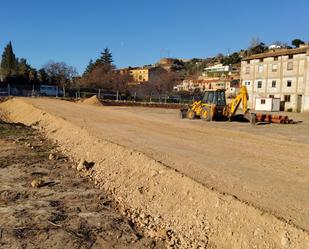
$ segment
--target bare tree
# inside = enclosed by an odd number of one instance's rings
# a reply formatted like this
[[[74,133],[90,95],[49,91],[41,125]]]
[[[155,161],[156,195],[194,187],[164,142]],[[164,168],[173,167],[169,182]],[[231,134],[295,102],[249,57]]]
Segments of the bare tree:
[[[261,41],[259,37],[257,35],[256,37],[252,37],[251,39],[249,48],[253,48],[261,44]]]
[[[92,71],[83,77],[83,81],[84,85],[97,88],[102,88],[108,90],[112,90],[116,91],[125,92],[126,91],[131,77],[129,73],[125,72],[121,72],[117,70],[110,69],[103,65],[97,65]]]
[[[173,87],[176,85],[179,80],[179,78],[178,74],[174,72],[170,72],[163,69],[158,68],[152,75],[148,84],[145,84],[145,88],[146,87],[148,91],[154,91],[156,92],[158,96],[160,101],[161,101],[162,94],[166,94],[172,91]]]
[[[66,88],[69,87],[72,82],[72,80],[76,75],[77,77],[77,72],[75,68],[67,65],[65,62],[50,62],[43,66],[43,67],[47,74],[49,78],[50,82],[51,82],[57,85],[62,88],[64,98],[66,95]]]
[[[172,91],[174,86],[176,85],[179,80],[179,76],[176,72],[172,72],[164,70],[164,69],[160,67],[156,69],[150,74],[150,78],[148,82],[141,83],[141,84],[135,87],[130,87],[130,91],[133,92],[133,91],[138,93],[139,95],[144,97],[146,96],[150,101],[155,94],[159,99],[160,102],[162,98],[162,95],[166,95]]]

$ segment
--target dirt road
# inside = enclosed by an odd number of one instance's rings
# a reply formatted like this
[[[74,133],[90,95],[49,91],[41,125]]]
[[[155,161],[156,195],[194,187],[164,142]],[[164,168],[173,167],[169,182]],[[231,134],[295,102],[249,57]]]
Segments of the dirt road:
[[[266,126],[252,127],[248,124],[204,123],[200,121],[179,120],[176,111],[172,110],[116,107],[97,107],[48,99],[26,99],[25,101],[31,102],[34,106],[60,117],[90,131],[94,136],[140,151],[172,168],[209,187],[222,193],[227,193],[286,220],[288,222],[309,231],[309,161],[308,122],[292,126],[272,127]]]
[[[65,157],[55,151],[54,145],[40,136],[38,132],[21,125],[11,125],[0,123],[0,248],[125,248],[164,248],[161,242],[146,238],[122,215],[117,212],[114,204],[103,191],[96,189],[92,183],[87,178],[77,174]],[[42,181],[42,186],[38,187],[30,186],[33,181]],[[53,150],[53,158],[48,157]]]

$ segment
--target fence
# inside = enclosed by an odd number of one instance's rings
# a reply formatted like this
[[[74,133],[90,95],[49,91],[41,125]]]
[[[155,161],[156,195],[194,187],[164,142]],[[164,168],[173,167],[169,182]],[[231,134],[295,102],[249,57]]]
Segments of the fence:
[[[170,104],[174,103],[179,104],[186,104],[190,103],[196,99],[196,96],[188,95],[184,97],[178,94],[164,94],[160,95],[152,93],[146,95],[138,94],[135,92],[131,94],[125,94],[118,91],[109,91],[101,89],[92,89],[72,89],[68,90],[65,99],[72,99],[88,98],[95,95],[103,101],[108,100],[118,102],[128,103],[128,105],[134,105],[132,103],[142,103],[142,105],[147,105],[144,103],[153,104]],[[37,86],[32,88],[28,86],[27,88],[22,86],[13,86],[13,87],[9,84],[7,84],[6,87],[0,87],[0,96],[18,96],[33,97],[40,96],[44,95],[40,93],[40,87]],[[55,95],[51,96],[48,97],[56,97]]]
[[[7,87],[0,87],[0,96],[10,96],[11,88],[10,89],[10,84],[7,84]]]
[[[27,88],[13,86],[13,87],[9,84],[8,83],[6,87],[0,87],[0,96],[28,96],[26,97],[33,96],[38,96],[40,95],[38,90],[35,90],[33,86],[31,90],[29,89],[25,89]]]
[[[102,90],[103,89],[99,89],[96,91],[76,91],[74,95],[76,99],[77,98],[87,98],[91,97],[95,95],[99,98],[103,100],[124,101],[134,102],[153,103],[162,103],[169,104],[167,103],[187,104],[197,99],[197,96],[187,95],[189,96],[184,97],[178,94],[177,95],[173,94],[164,94],[160,95],[156,94],[156,95],[151,93],[147,95],[143,95],[139,94],[139,96],[135,91],[134,93],[129,95],[122,93],[118,91],[114,92],[110,92]]]

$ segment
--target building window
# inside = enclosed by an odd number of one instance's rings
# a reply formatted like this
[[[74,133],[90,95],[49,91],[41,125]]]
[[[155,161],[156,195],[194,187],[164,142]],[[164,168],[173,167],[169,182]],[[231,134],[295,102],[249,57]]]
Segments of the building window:
[[[289,55],[288,58],[289,59],[293,59],[293,55]]]
[[[292,86],[292,82],[293,81],[289,80],[287,82],[287,87],[291,87]]]
[[[247,60],[247,64],[250,64],[250,60]]]
[[[263,65],[259,65],[258,69],[259,73],[262,73],[263,71]]]
[[[278,61],[278,56],[275,56],[274,59],[274,61]]]
[[[262,58],[258,60],[261,62],[263,62],[265,60]]]
[[[269,95],[269,98],[274,98],[274,95]]]
[[[250,67],[246,67],[246,69],[245,73],[248,74],[250,73]]]
[[[290,102],[290,95],[284,95],[284,101],[286,102]]]
[[[272,88],[276,88],[276,80],[273,80],[272,83]]]
[[[262,81],[258,81],[257,84],[257,88],[262,88]]]
[[[250,86],[250,81],[246,81],[245,84],[246,86]]]
[[[266,100],[265,99],[261,99],[261,103],[263,106],[266,102]]]
[[[293,62],[288,62],[287,66],[287,70],[293,70]]]
[[[273,64],[272,67],[272,72],[277,72],[278,66],[277,64]]]

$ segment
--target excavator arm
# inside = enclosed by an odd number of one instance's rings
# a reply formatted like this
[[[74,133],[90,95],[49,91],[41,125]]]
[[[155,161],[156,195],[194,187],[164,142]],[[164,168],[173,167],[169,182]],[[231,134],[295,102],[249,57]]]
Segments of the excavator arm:
[[[228,104],[227,116],[232,119],[235,115],[240,104],[241,102],[242,104],[244,115],[246,115],[249,111],[247,103],[248,99],[248,95],[247,90],[245,86],[241,86],[239,94]]]

